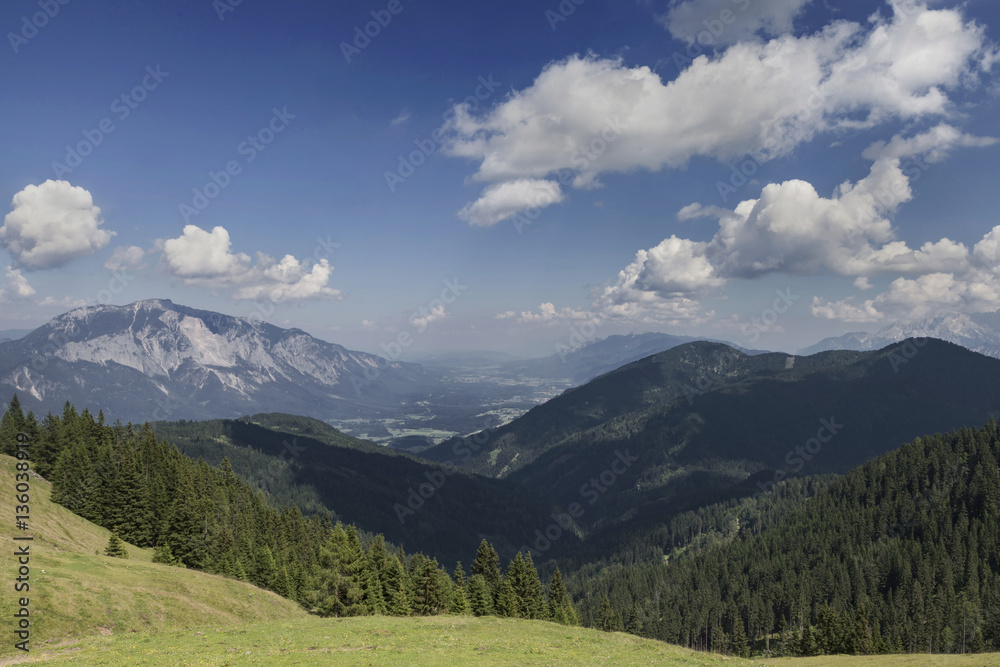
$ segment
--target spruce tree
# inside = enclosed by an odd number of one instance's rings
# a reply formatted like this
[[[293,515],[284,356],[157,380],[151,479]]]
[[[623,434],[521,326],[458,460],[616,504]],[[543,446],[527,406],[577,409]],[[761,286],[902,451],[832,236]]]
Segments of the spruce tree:
[[[128,552],[123,543],[113,531],[109,537],[109,541],[104,552],[104,556],[127,559],[129,556]]]
[[[525,559],[524,570],[526,578],[526,584],[524,593],[524,597],[527,614],[526,618],[533,619],[546,619],[550,618],[545,598],[545,592],[529,551]]]
[[[483,539],[480,544],[474,561],[471,570],[473,575],[478,574],[482,576],[485,580],[490,589],[493,600],[493,607],[497,606],[498,599],[502,577],[499,558],[493,546]]]
[[[806,622],[801,634],[796,651],[799,656],[808,657],[819,655],[819,648],[811,625]]]
[[[564,587],[561,571],[557,567],[549,581],[548,602],[549,618],[556,622],[568,625],[579,625],[579,619],[576,611]]]
[[[517,617],[519,610],[519,600],[516,594],[509,578],[503,578],[500,584],[495,610],[496,615],[500,617]]]
[[[606,632],[610,632],[619,631],[621,623],[619,615],[614,610],[611,605],[609,598],[605,596],[602,602],[599,614],[599,628]]]
[[[413,582],[414,604],[414,613],[421,615],[433,615],[440,614],[448,608],[449,599],[439,567],[436,561],[427,558],[421,554],[417,554],[412,558],[415,563]]]
[[[18,433],[22,431],[24,426],[24,417],[18,396],[15,392],[6,411],[0,420],[0,453],[11,455],[16,453],[18,444],[17,439]]]
[[[385,571],[382,582],[387,611],[390,615],[399,616],[407,616],[412,613],[411,594],[409,579],[404,567],[396,555],[388,554],[386,558]]]
[[[454,614],[463,615],[470,613],[470,607],[466,592],[466,585],[464,573],[461,562],[458,562],[452,576],[452,593],[449,608],[449,612]]]
[[[467,596],[471,612],[476,616],[485,616],[494,614],[495,610],[493,600],[493,596],[488,584],[482,574],[472,574],[468,581]]]
[[[633,604],[628,615],[624,630],[628,633],[636,635],[640,635],[642,624],[639,618],[638,610],[635,604]]]
[[[742,617],[737,613],[733,621],[732,640],[732,653],[737,656],[741,657],[748,658],[750,653],[750,649],[746,633],[744,629]]]

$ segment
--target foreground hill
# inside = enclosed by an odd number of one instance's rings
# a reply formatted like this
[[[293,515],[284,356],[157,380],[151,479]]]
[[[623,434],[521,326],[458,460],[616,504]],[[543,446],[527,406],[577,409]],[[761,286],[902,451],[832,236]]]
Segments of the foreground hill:
[[[213,624],[308,619],[308,615],[298,604],[243,582],[189,570],[152,563],[153,552],[127,545],[130,557],[126,560],[103,556],[110,532],[51,502],[51,484],[36,476],[31,477],[29,532],[25,533],[14,529],[15,459],[0,455],[0,512],[6,519],[0,532],[6,545],[14,545],[13,535],[32,535],[29,592],[32,627],[31,654],[67,640],[90,635],[124,635]],[[15,595],[12,591],[0,597],[0,613],[6,619],[13,618]],[[0,644],[0,655],[23,654],[13,649],[13,640]]]

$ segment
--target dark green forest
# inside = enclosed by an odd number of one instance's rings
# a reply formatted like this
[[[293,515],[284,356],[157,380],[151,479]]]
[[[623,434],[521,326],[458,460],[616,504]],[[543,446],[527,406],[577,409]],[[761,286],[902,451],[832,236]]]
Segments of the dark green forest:
[[[643,635],[693,648],[747,655],[752,650],[778,655],[905,652],[938,653],[1000,650],[1000,431],[994,421],[981,428],[921,438],[833,480],[791,480],[756,498],[710,507],[676,517],[659,531],[636,541],[638,553],[666,555],[666,563],[628,559],[628,552],[610,561],[581,568],[569,579],[585,625],[623,629],[631,616]]]
[[[405,546],[408,550],[434,554],[444,562],[469,561],[475,552],[475,543],[470,544],[468,535],[487,538],[507,560],[512,558],[530,538],[535,527],[546,524],[553,509],[551,502],[511,481],[486,478],[459,471],[346,435],[317,420],[289,415],[263,414],[237,419],[200,421],[158,422],[149,425],[157,437],[167,440],[186,455],[217,467],[226,457],[237,475],[266,492],[275,506],[297,505],[305,514],[330,510],[335,519],[384,535],[387,541]],[[564,541],[572,547],[576,537]]]
[[[17,450],[17,435],[24,432],[29,437],[32,464],[37,472],[52,483],[52,501],[109,530],[120,539],[137,546],[155,549],[154,561],[214,573],[249,582],[294,600],[319,615],[339,617],[370,614],[429,615],[448,613],[489,614],[577,623],[577,616],[557,572],[550,579],[547,595],[530,556],[515,555],[503,573],[494,547],[482,540],[468,580],[459,562],[451,574],[436,560],[421,553],[407,554],[378,535],[365,535],[353,525],[333,522],[328,511],[305,516],[296,505],[274,508],[264,492],[236,476],[227,458],[217,468],[183,455],[177,448],[157,438],[149,426],[105,425],[103,414],[79,413],[68,403],[61,416],[48,415],[39,422],[33,413],[23,414],[16,394],[0,423],[0,452],[12,456]]]

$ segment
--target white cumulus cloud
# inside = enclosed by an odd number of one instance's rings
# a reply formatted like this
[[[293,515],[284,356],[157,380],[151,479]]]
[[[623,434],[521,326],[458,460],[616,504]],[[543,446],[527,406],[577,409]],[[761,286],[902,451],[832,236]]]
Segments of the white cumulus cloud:
[[[627,66],[621,59],[576,55],[547,65],[528,88],[514,92],[491,110],[476,111],[459,103],[446,126],[445,153],[479,163],[473,178],[490,184],[480,199],[461,210],[461,217],[484,227],[510,216],[530,201],[524,189],[546,186],[554,199],[564,197],[558,186],[593,187],[600,174],[684,167],[692,157],[705,156],[726,162],[753,154],[765,160],[785,154],[821,133],[870,128],[892,119],[947,118],[953,111],[948,91],[975,84],[978,75],[991,67],[995,52],[986,42],[983,27],[964,19],[961,9],[931,9],[922,3],[890,4],[887,18],[876,14],[867,25],[838,20],[814,34],[737,43],[715,57],[698,56],[674,79],[666,82],[648,66]],[[773,3],[791,8],[795,3]]]
[[[81,187],[74,187],[69,182],[48,180],[40,185],[29,185],[13,197],[11,212],[5,216],[5,223],[0,229],[0,241],[15,260],[28,269],[49,269],[64,265],[76,258],[90,255],[108,245],[114,233],[101,228],[103,222],[100,208],[94,205],[91,193]]]
[[[137,246],[124,246],[115,249],[111,257],[103,265],[104,269],[111,271],[122,271],[141,268],[146,254],[145,250]]]
[[[552,181],[533,179],[520,179],[495,185],[486,189],[477,201],[469,204],[459,211],[459,217],[475,226],[492,226],[523,211],[534,208],[540,209],[563,200],[564,196],[558,183]]]
[[[29,283],[20,271],[8,265],[5,270],[6,278],[6,284],[0,291],[0,302],[7,303],[12,301],[23,300],[35,295],[36,291]]]
[[[214,289],[224,288],[232,290],[235,299],[269,300],[277,303],[321,298],[338,299],[344,295],[338,290],[328,286],[334,269],[325,258],[313,264],[299,260],[291,255],[286,255],[279,261],[263,253],[258,253],[255,263],[248,254],[233,252],[229,232],[219,225],[209,232],[194,225],[186,225],[181,236],[162,242],[162,260],[168,272],[189,284]]]
[[[947,238],[926,242],[914,249],[899,239],[890,219],[900,206],[913,198],[910,180],[920,175],[956,147],[990,146],[995,140],[967,135],[944,123],[916,136],[877,143],[864,152],[874,162],[867,176],[855,183],[845,182],[826,198],[811,184],[799,179],[765,185],[758,198],[744,201],[731,210],[693,204],[682,208],[679,218],[715,217],[720,225],[713,239],[703,242],[671,236],[653,248],[639,251],[634,261],[606,286],[599,300],[608,314],[657,317],[680,321],[701,319],[699,299],[734,280],[750,280],[773,274],[806,276],[831,275],[855,278],[854,286],[863,291],[871,288],[870,276],[889,274],[900,276],[886,294],[859,304],[852,299],[831,303],[815,301],[811,309],[817,317],[855,321],[876,321],[887,310],[901,312],[921,299],[928,303],[955,303],[959,297],[979,308],[993,303],[992,274],[1000,261],[1000,233],[991,232],[971,250],[963,244]],[[960,277],[951,284],[940,276]]]

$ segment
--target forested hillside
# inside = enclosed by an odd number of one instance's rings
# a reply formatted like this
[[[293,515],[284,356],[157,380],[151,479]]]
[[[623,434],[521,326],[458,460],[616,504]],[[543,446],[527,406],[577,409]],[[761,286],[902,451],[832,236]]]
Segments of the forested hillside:
[[[530,556],[516,555],[502,572],[497,552],[484,539],[480,544],[468,583],[460,563],[455,566],[453,578],[437,560],[420,553],[409,555],[387,543],[382,535],[363,536],[354,525],[333,524],[328,513],[305,516],[294,506],[275,509],[263,492],[237,477],[227,459],[216,469],[202,460],[194,461],[157,437],[147,425],[135,430],[131,425],[106,425],[101,414],[95,418],[86,410],[79,414],[69,403],[61,416],[47,415],[40,424],[32,413],[23,414],[16,394],[0,423],[0,453],[15,454],[19,432],[28,435],[32,467],[52,483],[52,500],[136,546],[155,549],[154,562],[173,564],[245,580],[296,601],[319,615],[347,616],[371,614],[430,615],[446,612],[488,614],[576,623],[576,614],[557,574],[551,578],[547,597]]]
[[[1000,434],[996,421],[983,427],[917,439],[897,451],[873,460],[814,493],[781,494],[788,481],[748,505],[712,508],[679,517],[659,537],[662,554],[671,554],[669,561],[586,569],[572,578],[585,624],[618,628],[632,616],[644,635],[695,648],[748,654],[750,647],[780,654],[911,652],[938,653],[1000,649]],[[779,508],[796,495],[798,507],[763,528],[738,521],[751,508],[766,518],[769,506]]]
[[[1000,362],[948,343],[929,339],[896,345],[877,352],[828,352],[805,358],[769,355],[747,357],[735,349],[705,343],[684,345],[591,382],[572,405],[563,405],[552,423],[577,424],[580,428],[556,439],[528,440],[537,455],[534,460],[505,477],[563,507],[580,502],[588,511],[578,519],[578,529],[589,541],[602,534],[612,540],[621,531],[632,531],[685,511],[760,492],[791,476],[843,473],[914,438],[965,426],[977,426],[1000,415]],[[500,463],[511,453],[499,440],[481,447]],[[606,419],[618,409],[617,396],[635,396],[636,409]],[[541,421],[527,416],[507,425],[516,431]],[[527,453],[514,449],[517,462]],[[600,423],[583,428],[592,418]]]
[[[539,525],[546,525],[553,508],[539,493],[528,491],[510,481],[484,478],[420,460],[406,454],[347,436],[317,421],[299,417],[270,414],[241,419],[198,422],[159,422],[151,425],[152,430],[191,458],[201,458],[214,467],[227,457],[236,474],[268,492],[277,505],[297,504],[303,512],[321,512],[328,508],[339,520],[359,525],[411,550],[432,554],[446,562],[471,559],[478,538],[488,539],[506,558],[512,558]],[[576,536],[567,536],[567,546],[575,544]]]

